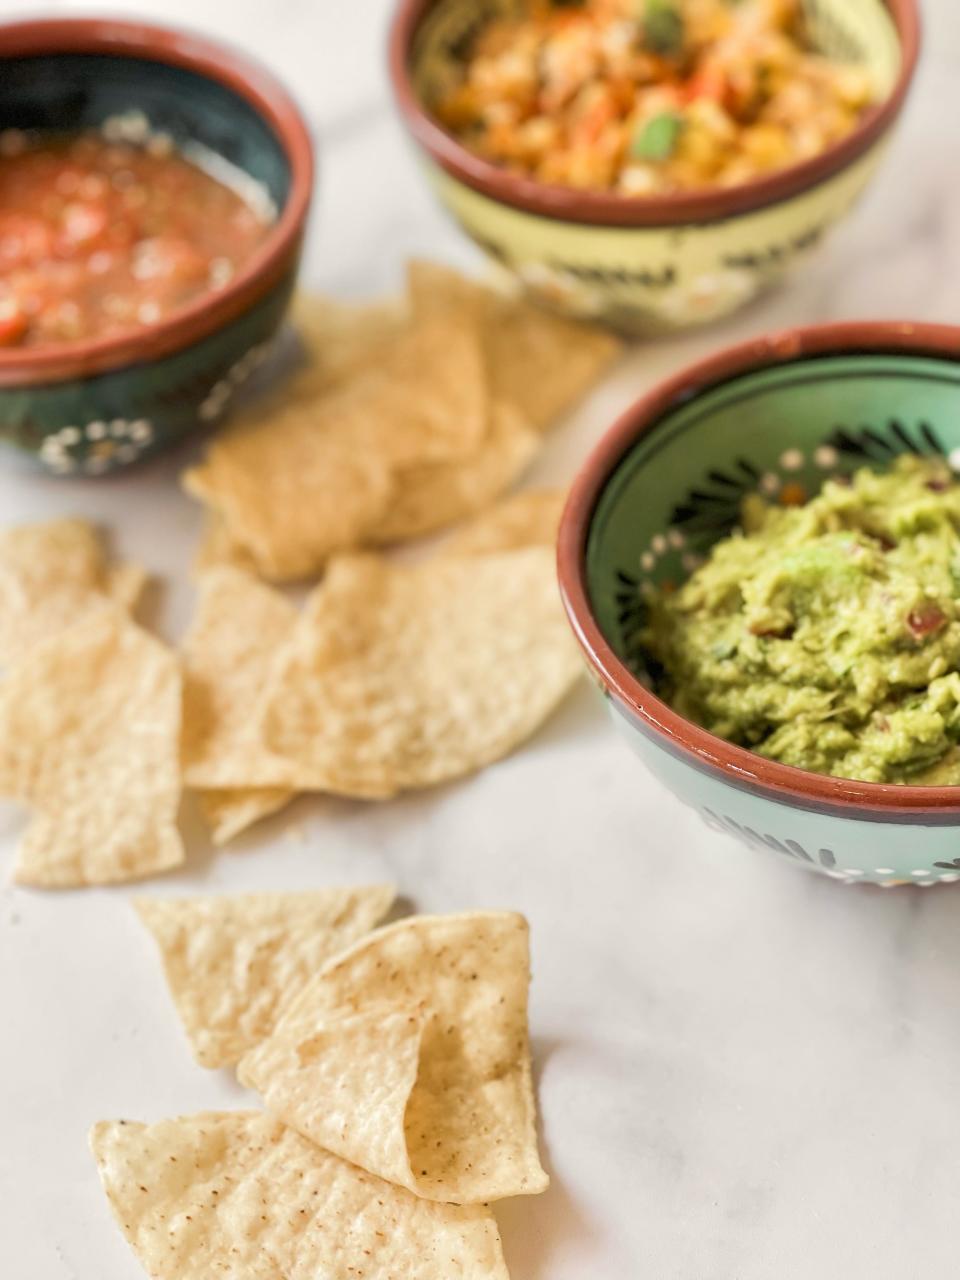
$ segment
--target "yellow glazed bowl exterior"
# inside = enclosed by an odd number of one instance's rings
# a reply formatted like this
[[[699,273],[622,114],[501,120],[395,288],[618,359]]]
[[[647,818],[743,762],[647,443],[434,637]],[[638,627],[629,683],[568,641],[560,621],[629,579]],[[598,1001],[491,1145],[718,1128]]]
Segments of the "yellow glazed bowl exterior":
[[[626,332],[641,334],[667,332],[713,321],[738,309],[778,282],[820,245],[831,228],[850,211],[879,165],[886,144],[880,143],[852,166],[814,188],[782,203],[717,222],[661,228],[595,226],[541,217],[487,198],[427,160],[427,174],[437,196],[469,236],[499,264],[514,274],[538,299],[573,316],[600,320]]]

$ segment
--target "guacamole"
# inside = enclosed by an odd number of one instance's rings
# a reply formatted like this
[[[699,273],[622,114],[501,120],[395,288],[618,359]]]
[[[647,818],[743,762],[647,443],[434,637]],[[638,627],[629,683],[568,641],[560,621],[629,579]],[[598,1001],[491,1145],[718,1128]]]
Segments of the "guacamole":
[[[743,506],[742,528],[716,545],[709,558],[676,593],[655,593],[642,642],[663,673],[661,692],[676,710],[717,734],[772,759],[815,772],[868,781],[935,785],[960,785],[960,489],[944,462],[905,456],[886,474],[861,469],[850,482],[832,481],[803,507],[779,507],[751,494]]]

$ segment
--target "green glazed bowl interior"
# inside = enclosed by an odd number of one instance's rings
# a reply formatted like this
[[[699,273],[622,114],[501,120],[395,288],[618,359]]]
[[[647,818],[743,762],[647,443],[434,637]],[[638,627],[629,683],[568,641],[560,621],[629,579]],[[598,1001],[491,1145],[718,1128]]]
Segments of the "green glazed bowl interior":
[[[882,469],[903,452],[948,457],[960,467],[960,365],[943,360],[905,355],[841,355],[819,357],[740,376],[671,411],[629,451],[608,481],[591,522],[586,561],[590,600],[599,626],[619,658],[644,679],[651,676],[636,638],[643,621],[642,584],[679,583],[698,565],[714,542],[728,535],[738,522],[741,501],[750,491],[795,504],[815,495],[827,478],[847,475],[861,466]]]

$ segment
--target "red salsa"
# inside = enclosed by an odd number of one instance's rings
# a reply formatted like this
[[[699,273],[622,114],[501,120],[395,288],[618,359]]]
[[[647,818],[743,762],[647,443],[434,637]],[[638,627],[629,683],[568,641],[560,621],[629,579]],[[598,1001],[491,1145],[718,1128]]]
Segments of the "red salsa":
[[[31,347],[118,336],[152,325],[202,295],[225,286],[266,238],[271,221],[268,209],[258,207],[175,148],[164,134],[143,142],[111,141],[105,134],[89,131],[66,137],[25,134],[9,130],[0,134],[0,347]]]

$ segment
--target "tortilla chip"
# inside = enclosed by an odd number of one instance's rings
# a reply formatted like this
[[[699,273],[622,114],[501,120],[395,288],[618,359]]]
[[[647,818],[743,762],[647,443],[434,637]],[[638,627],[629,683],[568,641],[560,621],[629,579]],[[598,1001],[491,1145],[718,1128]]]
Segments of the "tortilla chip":
[[[66,518],[11,528],[0,533],[0,663],[12,662],[86,614],[101,608],[112,600],[130,610],[134,609],[147,576],[138,566],[126,565],[107,570],[101,539],[92,525],[82,519]]]
[[[338,1160],[266,1116],[250,1112],[198,1114],[149,1125],[120,1121],[101,1122],[91,1132],[91,1146],[109,1204],[130,1246],[152,1280],[306,1280],[509,1280],[495,1221],[488,1208],[431,1204]]]
[[[232,1063],[271,1033],[282,1010],[290,1004],[329,959],[371,930],[389,911],[396,892],[388,885],[303,892],[166,899],[136,898],[135,907],[161,950],[166,978],[198,1063],[212,1069]]]
[[[580,400],[624,350],[621,342],[608,332],[564,318],[512,296],[485,287],[442,265],[414,260],[408,269],[408,287],[414,316],[471,312],[481,327],[493,399],[512,404],[534,427],[544,430]]]
[[[357,796],[427,786],[467,774],[509,753],[537,729],[569,690],[582,668],[560,604],[551,549],[538,547],[497,555],[466,559],[436,558],[413,567],[397,566],[370,555],[337,558],[307,604],[291,640],[278,659],[260,730],[267,750],[287,761],[293,782],[304,788]]]
[[[289,1007],[272,1034],[239,1062],[240,1081],[260,1090],[268,1110],[319,1145],[427,1199],[469,1204],[544,1190],[549,1183],[538,1159],[527,1019],[527,995],[530,978],[528,928],[522,915],[478,912],[444,917],[415,917],[377,931],[328,964]]]
[[[514,495],[479,516],[455,532],[442,546],[442,553],[454,556],[482,555],[539,545],[552,547],[556,545],[558,528],[566,497],[562,490],[529,490]]]
[[[256,561],[251,553],[233,539],[223,519],[215,511],[208,511],[205,516],[200,539],[192,564],[193,573],[199,577],[206,573],[219,568],[233,568],[253,576],[257,574]]]
[[[380,544],[403,541],[440,530],[486,508],[519,479],[541,449],[541,438],[515,409],[505,404],[493,404],[488,434],[478,450],[468,458],[446,463],[425,464],[405,469],[397,475],[395,492],[385,515],[370,535],[369,541]]]
[[[256,823],[279,812],[289,804],[294,797],[294,792],[284,787],[243,788],[203,790],[196,794],[203,819],[214,845],[223,846]]]
[[[285,763],[268,755],[256,732],[256,715],[279,650],[292,638],[299,613],[285,597],[236,569],[222,568],[202,576],[196,616],[183,642],[181,655],[184,675],[183,768],[185,783],[195,789],[231,789],[239,786],[284,787],[288,773]]]
[[[392,488],[392,474],[385,460],[360,450],[319,423],[314,407],[293,403],[258,426],[239,428],[221,437],[201,466],[187,472],[182,480],[187,491],[213,508],[226,526],[229,542],[244,550],[262,576],[275,581],[294,581],[318,572],[331,552],[355,546],[386,510]]]
[[[213,445],[205,462],[184,476],[186,489],[219,512],[231,542],[248,550],[262,576],[282,582],[318,573],[331,553],[360,545],[387,513],[397,468],[467,457],[478,449],[487,431],[487,399],[478,335],[468,327],[454,328],[433,318],[411,327],[393,342],[374,368],[334,393],[314,401],[297,400],[260,423],[233,430]]]
[[[142,601],[147,585],[150,580],[148,573],[142,566],[131,563],[124,563],[108,568],[106,575],[106,593],[112,601],[133,616],[137,611]]]
[[[402,331],[408,321],[403,301],[392,300],[370,304],[349,304],[316,294],[299,292],[294,300],[292,319],[306,350],[306,363],[297,375],[291,389],[295,396],[322,393],[345,382],[376,364],[387,347]]]
[[[183,862],[184,854],[176,823],[180,794],[179,744],[182,688],[176,657],[114,608],[105,608],[38,647],[11,670],[0,688],[0,792],[23,801],[35,812],[20,847],[15,875],[18,882],[53,887],[121,881],[165,870]]]

